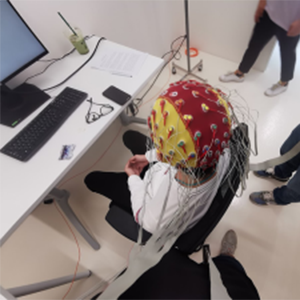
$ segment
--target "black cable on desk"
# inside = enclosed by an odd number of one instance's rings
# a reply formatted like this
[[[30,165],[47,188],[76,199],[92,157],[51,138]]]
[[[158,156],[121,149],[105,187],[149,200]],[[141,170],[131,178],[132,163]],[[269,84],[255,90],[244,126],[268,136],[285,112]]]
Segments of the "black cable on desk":
[[[42,90],[45,92],[49,90],[53,89],[60,86],[70,79],[72,77],[79,71],[92,59],[96,52],[101,41],[107,39],[103,37],[101,37],[97,43],[95,48],[91,56],[76,70],[73,73],[60,83],[54,86],[44,89]]]
[[[133,102],[136,106],[140,105],[143,99],[151,89],[154,85],[160,75],[166,66],[170,63],[172,59],[174,59],[179,52],[186,38],[186,34],[185,36],[181,36],[174,40],[171,45],[171,49],[173,46],[174,42],[180,38],[184,38],[183,39],[180,44],[177,50],[172,49],[168,52],[163,55],[162,57],[169,53],[176,53],[172,55],[172,56],[163,66],[155,78],[150,86],[147,90],[143,95],[141,98],[134,99]],[[135,100],[138,102],[134,103],[134,101]]]
[[[184,38],[185,40],[186,36],[187,35],[182,35],[184,36],[180,36],[173,41],[170,46],[170,48],[171,50],[162,55],[161,59],[162,58],[164,58],[167,54],[172,53],[174,53],[176,50],[173,49],[173,46],[175,42],[181,38]],[[181,58],[181,54],[179,51],[175,56],[178,54],[179,54],[179,57],[178,58],[174,57],[176,60],[180,60]]]
[[[44,73],[50,66],[59,61],[63,59],[74,52],[76,49],[77,48],[73,48],[72,50],[65,54],[61,57],[56,59],[46,60],[42,62],[50,62],[50,64],[45,67],[47,68],[44,68],[44,70],[38,73],[27,78],[23,83],[25,83],[29,80],[38,76]]]
[[[27,78],[23,83],[25,83],[29,80],[38,76],[44,73],[50,66],[59,61],[63,59],[76,51],[76,50],[75,46],[73,49],[66,53],[62,56],[58,58],[54,58],[46,60],[40,60],[37,62],[50,62],[50,64],[45,67],[44,70]],[[90,35],[92,36],[85,36],[84,39],[86,41],[90,39],[90,38],[94,36],[95,35]]]
[[[63,84],[76,74],[79,71],[92,59],[95,54],[101,41],[106,39],[105,37],[101,37],[97,43],[95,48],[91,56],[76,70],[64,80],[60,83],[54,86],[48,88],[33,92],[26,92],[26,94],[33,94],[40,93],[40,91],[44,91],[44,92],[55,88],[58,87]],[[61,60],[72,53],[77,49],[75,48],[73,48],[73,49],[64,55],[60,58],[48,60],[51,61],[52,61],[42,72],[32,76],[26,79],[23,84],[27,82],[26,81],[43,73],[53,64],[58,61]],[[14,91],[14,93],[19,94],[24,94],[24,92],[20,92]],[[88,40],[91,37],[87,37]],[[92,34],[91,38],[93,36]]]

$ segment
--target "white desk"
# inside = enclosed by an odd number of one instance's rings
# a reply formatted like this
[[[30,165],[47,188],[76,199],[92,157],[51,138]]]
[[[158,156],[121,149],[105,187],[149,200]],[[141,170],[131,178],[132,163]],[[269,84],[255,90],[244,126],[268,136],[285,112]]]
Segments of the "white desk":
[[[1,185],[1,212],[0,245],[3,245],[8,238],[27,217],[44,199],[47,195],[110,125],[122,112],[126,108],[118,105],[102,96],[102,92],[110,85],[114,85],[134,97],[145,86],[147,82],[159,69],[163,63],[162,59],[149,55],[138,75],[130,78],[114,75],[91,68],[92,60],[65,84],[54,90],[47,92],[53,97],[57,95],[67,86],[87,92],[94,102],[101,103],[107,103],[114,107],[114,111],[108,115],[91,124],[86,123],[85,118],[90,104],[85,100],[48,142],[27,162],[22,162],[0,153]],[[90,52],[86,55],[80,55],[76,52],[51,66],[45,73],[30,82],[43,89],[53,86],[65,79],[87,60],[92,53],[99,38],[94,37],[87,41]],[[0,125],[0,147],[2,147],[34,118],[50,102],[48,101],[14,129]],[[95,55],[101,55],[101,51],[129,49],[107,40],[102,40]],[[74,155],[71,160],[58,160],[62,145],[76,144]]]

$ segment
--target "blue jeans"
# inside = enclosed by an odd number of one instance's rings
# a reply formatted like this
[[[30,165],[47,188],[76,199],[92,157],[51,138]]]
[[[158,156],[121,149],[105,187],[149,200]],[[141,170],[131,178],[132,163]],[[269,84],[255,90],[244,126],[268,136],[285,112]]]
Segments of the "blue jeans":
[[[297,155],[287,162],[283,164],[279,165],[275,167],[275,175],[282,178],[288,178],[292,176],[292,173],[296,171],[295,175],[291,179],[286,186],[283,186],[279,188],[274,189],[273,194],[274,192],[274,198],[277,204],[284,205],[289,204],[293,202],[300,202],[300,152]],[[300,140],[300,123],[292,132],[286,141],[285,141],[280,150],[280,154],[283,155],[294,147]]]

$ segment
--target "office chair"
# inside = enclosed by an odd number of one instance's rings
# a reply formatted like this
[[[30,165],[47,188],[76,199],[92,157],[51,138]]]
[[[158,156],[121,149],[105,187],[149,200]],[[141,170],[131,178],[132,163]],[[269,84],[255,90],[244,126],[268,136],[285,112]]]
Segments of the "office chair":
[[[240,183],[240,176],[246,165],[248,157],[245,157],[245,153],[239,153],[238,158],[240,169],[234,167],[228,179],[220,186],[216,195],[209,209],[203,218],[201,218],[197,224],[188,231],[184,233],[178,238],[173,247],[174,247],[181,252],[187,255],[200,250],[204,244],[205,240],[218,223],[225,213],[235,195]],[[134,216],[125,211],[121,208],[115,205],[111,205],[106,217],[106,221],[116,230],[121,234],[131,240],[137,242],[138,234],[140,228],[139,224],[134,221]],[[243,136],[244,142],[247,146],[249,145],[248,134],[248,128],[246,124],[242,124],[233,130],[233,135],[239,137]],[[151,236],[152,234],[143,229],[143,233],[142,242],[145,243]],[[236,163],[236,159],[232,154],[229,168],[233,168],[233,163]],[[230,139],[233,144],[235,139]],[[230,187],[228,182],[231,182]]]
[[[179,265],[181,272],[183,268],[188,268],[188,273],[192,276],[186,277],[187,281],[182,281],[179,275],[179,281],[174,281],[174,277],[170,276],[170,272],[160,278],[165,278],[160,287],[160,299],[162,294],[162,287],[166,295],[165,299],[180,299],[185,298],[179,292],[186,291],[184,282],[192,283],[196,280],[195,284],[189,286],[189,294],[194,294],[199,296],[199,283],[198,283],[199,272],[208,272],[208,268],[205,270],[200,270],[195,262],[192,262],[188,257],[191,253],[199,251],[203,247],[205,240],[218,223],[225,213],[235,195],[240,183],[240,175],[243,173],[246,166],[248,157],[246,153],[239,153],[237,158],[240,168],[234,168],[230,175],[229,180],[227,180],[220,186],[216,195],[209,209],[203,218],[193,227],[189,231],[182,234],[177,240],[171,249],[156,266],[152,268],[140,277],[136,283],[120,296],[120,299],[149,299],[148,290],[144,288],[147,287],[150,280],[158,274],[163,274],[170,266]],[[106,217],[106,221],[116,230],[121,234],[131,240],[136,242],[137,240],[140,227],[135,221],[133,216],[116,205],[111,205]],[[232,134],[236,137],[243,137],[243,142],[249,147],[248,132],[248,128],[246,124],[242,124],[234,130]],[[143,229],[142,243],[146,243],[152,234]],[[231,168],[236,161],[232,155],[229,168]],[[210,291],[202,289],[203,294],[209,295]],[[97,293],[91,300],[97,299],[101,293]],[[151,298],[155,299],[155,291],[151,294]],[[206,296],[202,299],[207,299],[210,297]],[[145,294],[146,290],[146,297],[140,296]],[[174,273],[175,279],[178,274]],[[235,139],[232,139],[233,144]],[[228,182],[231,183],[230,187]]]

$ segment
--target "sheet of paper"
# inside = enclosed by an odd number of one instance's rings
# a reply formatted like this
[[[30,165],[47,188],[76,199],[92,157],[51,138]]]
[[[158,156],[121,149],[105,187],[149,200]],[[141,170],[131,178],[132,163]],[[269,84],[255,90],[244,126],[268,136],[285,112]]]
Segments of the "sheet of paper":
[[[92,67],[100,70],[107,71],[113,74],[124,76],[132,77],[137,75],[146,59],[149,54],[142,52],[133,50],[131,51],[108,51],[97,56],[93,59],[92,63]]]

